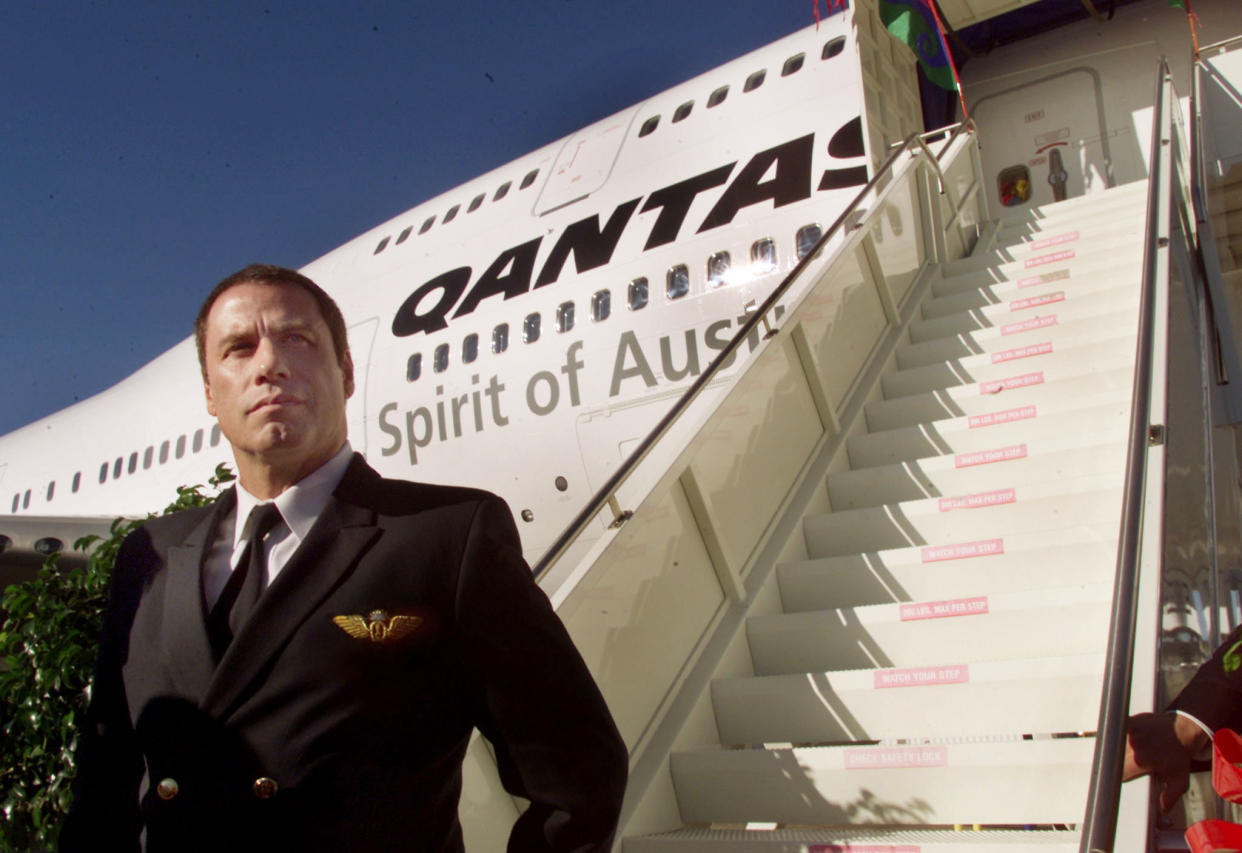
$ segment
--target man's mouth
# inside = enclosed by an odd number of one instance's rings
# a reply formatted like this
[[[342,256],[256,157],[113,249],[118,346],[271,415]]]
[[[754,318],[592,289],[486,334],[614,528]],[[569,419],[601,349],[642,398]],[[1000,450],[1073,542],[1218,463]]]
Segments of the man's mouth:
[[[288,405],[301,403],[301,400],[295,396],[290,394],[280,394],[273,397],[266,398],[253,405],[246,414],[254,413],[266,408],[273,407],[282,407]]]

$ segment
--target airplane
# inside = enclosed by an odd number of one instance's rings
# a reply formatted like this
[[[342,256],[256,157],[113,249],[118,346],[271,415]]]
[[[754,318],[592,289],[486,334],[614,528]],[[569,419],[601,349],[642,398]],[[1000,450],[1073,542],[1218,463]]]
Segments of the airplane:
[[[809,250],[885,157],[887,146],[922,128],[912,73],[891,121],[864,123],[858,49],[847,15],[839,14],[599,121],[382,223],[307,265],[302,271],[334,295],[346,317],[358,384],[348,408],[351,444],[386,476],[484,486],[506,498],[518,518],[525,550],[532,562],[729,338],[747,315]],[[187,339],[101,394],[0,437],[1,561],[28,572],[39,559],[117,516],[143,516],[166,503],[178,485],[201,483],[232,456],[203,406],[192,341]]]
[[[535,557],[753,311],[878,173],[891,145],[922,129],[912,58],[876,27],[874,3],[857,0],[848,16],[834,17],[652,98],[376,227],[304,269],[339,299],[349,322],[360,388],[349,410],[351,441],[386,475],[462,481],[463,472],[507,498],[517,513],[527,553]],[[633,750],[624,844],[635,851],[677,848],[845,850],[991,849],[1079,849],[1075,830],[1092,740],[1103,652],[990,649],[1024,639],[1010,619],[1051,640],[1104,632],[1083,629],[1100,581],[1079,576],[1109,562],[1113,541],[1088,537],[1089,520],[960,541],[902,540],[909,547],[848,547],[814,559],[808,542],[757,547],[746,555],[748,574],[709,553],[688,577],[672,551],[625,557],[626,536],[648,545],[641,505],[632,526],[585,537],[584,548],[615,559],[597,578],[577,574],[555,595]],[[984,257],[963,259],[957,272],[1024,294],[970,309],[1000,314],[1074,299],[1138,256],[1134,249],[1065,273],[1043,263],[1114,245],[1097,238],[1138,201],[1151,151],[1153,60],[1165,52],[1183,95],[1189,71],[1183,16],[1162,0],[1138,0],[1077,20],[971,60],[964,81],[980,145],[980,189],[989,218],[1014,229],[1000,253],[1041,250],[1016,274]],[[204,475],[227,454],[187,376],[198,370],[188,341],[102,395],[0,439],[10,513],[0,524],[69,525],[77,512],[109,514]],[[930,492],[820,515],[812,523],[846,537],[850,513],[891,513],[894,527],[977,518],[1076,477],[1054,453],[1038,459],[1033,442],[928,457],[961,492]],[[861,453],[889,453],[880,441],[954,442],[982,427],[1028,425],[1050,443],[1096,433],[1000,403],[933,423],[852,432]],[[984,827],[924,818],[922,801],[970,787],[992,787],[1004,805],[1046,805],[1013,779],[1074,788],[1054,816],[984,821]],[[1061,713],[1066,702],[1041,686],[1060,676],[1076,681],[1085,708],[1070,728],[1004,729],[1006,713]],[[479,796],[468,775],[464,806],[489,816],[462,824],[499,850],[513,808],[502,795]],[[914,224],[897,205],[858,213],[883,263]],[[862,492],[911,487],[892,464],[849,465],[837,458],[831,475]],[[820,561],[871,580],[866,601],[841,601],[809,580]],[[1195,0],[1204,43],[1239,35],[1235,3]],[[949,22],[960,27],[1026,5],[1037,24],[1046,6],[941,0]],[[784,613],[771,564],[749,563],[760,550],[780,552],[783,567],[815,602]],[[1039,232],[1056,203],[1071,205],[1095,194],[1114,205],[1061,231]],[[887,636],[927,627],[960,633],[956,646],[897,650]],[[777,349],[755,336],[715,379],[720,400],[748,363]],[[1019,366],[1012,377],[977,383],[975,400],[1044,383],[1044,373]],[[998,337],[1056,326],[1054,314],[970,327]],[[869,662],[787,664],[783,644],[808,657],[861,647]],[[742,707],[775,735],[724,735],[727,707]],[[1185,633],[1195,622],[1185,605],[1158,592],[1151,610]],[[1018,760],[1014,775],[1000,777],[998,756],[1037,751],[1075,754],[1051,766]],[[974,475],[1000,478],[998,460],[1027,466],[1016,488],[974,487]],[[1113,400],[1102,372],[1082,378],[1075,407]],[[1173,484],[1164,521],[1171,532],[1199,508]],[[939,593],[937,567],[957,561],[958,582],[976,592]],[[925,772],[934,780],[884,798],[870,789]],[[1052,343],[993,352],[991,364],[1054,352]],[[999,713],[988,701],[944,698],[1025,689]],[[781,727],[804,719],[838,731],[818,741]],[[877,840],[832,823],[882,823],[897,834]],[[1054,514],[1097,511],[1105,501],[1056,504]],[[828,624],[836,641],[782,637]],[[1073,464],[1094,465],[1102,444],[1087,444]],[[162,410],[136,417],[137,405],[157,392]],[[984,560],[1004,557],[1022,570],[989,572]],[[918,729],[935,710],[949,734]],[[1088,298],[1082,311],[1089,331],[1102,308]],[[790,316],[802,310],[796,285],[784,295]],[[1158,665],[1136,675],[1136,694],[1150,684]],[[978,765],[955,766],[958,752],[977,756]],[[922,367],[969,370],[952,359]],[[1078,333],[1066,319],[1056,346]],[[714,813],[713,795],[737,802]],[[773,661],[760,661],[766,631]],[[979,622],[952,629],[959,615]]]

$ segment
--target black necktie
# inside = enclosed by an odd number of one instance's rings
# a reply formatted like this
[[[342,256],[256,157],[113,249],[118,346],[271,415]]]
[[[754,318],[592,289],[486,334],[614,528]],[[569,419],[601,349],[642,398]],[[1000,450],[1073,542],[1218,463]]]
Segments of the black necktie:
[[[251,531],[246,549],[208,616],[208,628],[212,646],[217,660],[221,658],[235,634],[248,617],[266,584],[266,559],[262,541],[267,533],[283,519],[274,503],[256,505],[250,515]]]

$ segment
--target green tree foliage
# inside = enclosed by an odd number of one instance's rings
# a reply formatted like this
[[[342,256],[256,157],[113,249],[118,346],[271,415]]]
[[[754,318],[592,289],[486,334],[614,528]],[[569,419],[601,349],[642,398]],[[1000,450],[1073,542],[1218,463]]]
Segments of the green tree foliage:
[[[56,555],[49,556],[34,580],[7,588],[0,603],[0,733],[0,851],[23,851],[36,847],[55,849],[59,829],[70,804],[78,719],[87,706],[100,629],[116,555],[123,539],[143,521],[118,519],[112,523],[109,537],[87,536],[74,543],[75,550],[89,551],[85,569],[60,570]],[[220,465],[209,481],[210,493],[202,486],[180,487],[176,498],[161,515],[214,502],[221,486],[235,478],[226,465]]]

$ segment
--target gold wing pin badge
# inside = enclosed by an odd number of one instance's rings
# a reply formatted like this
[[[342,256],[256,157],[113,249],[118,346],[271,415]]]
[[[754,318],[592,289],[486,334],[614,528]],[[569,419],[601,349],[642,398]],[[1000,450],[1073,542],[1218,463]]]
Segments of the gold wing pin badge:
[[[413,632],[423,621],[419,616],[401,615],[390,616],[385,610],[374,610],[366,617],[359,615],[335,615],[332,621],[350,636],[359,639],[369,640],[375,643],[390,643],[398,641]]]

